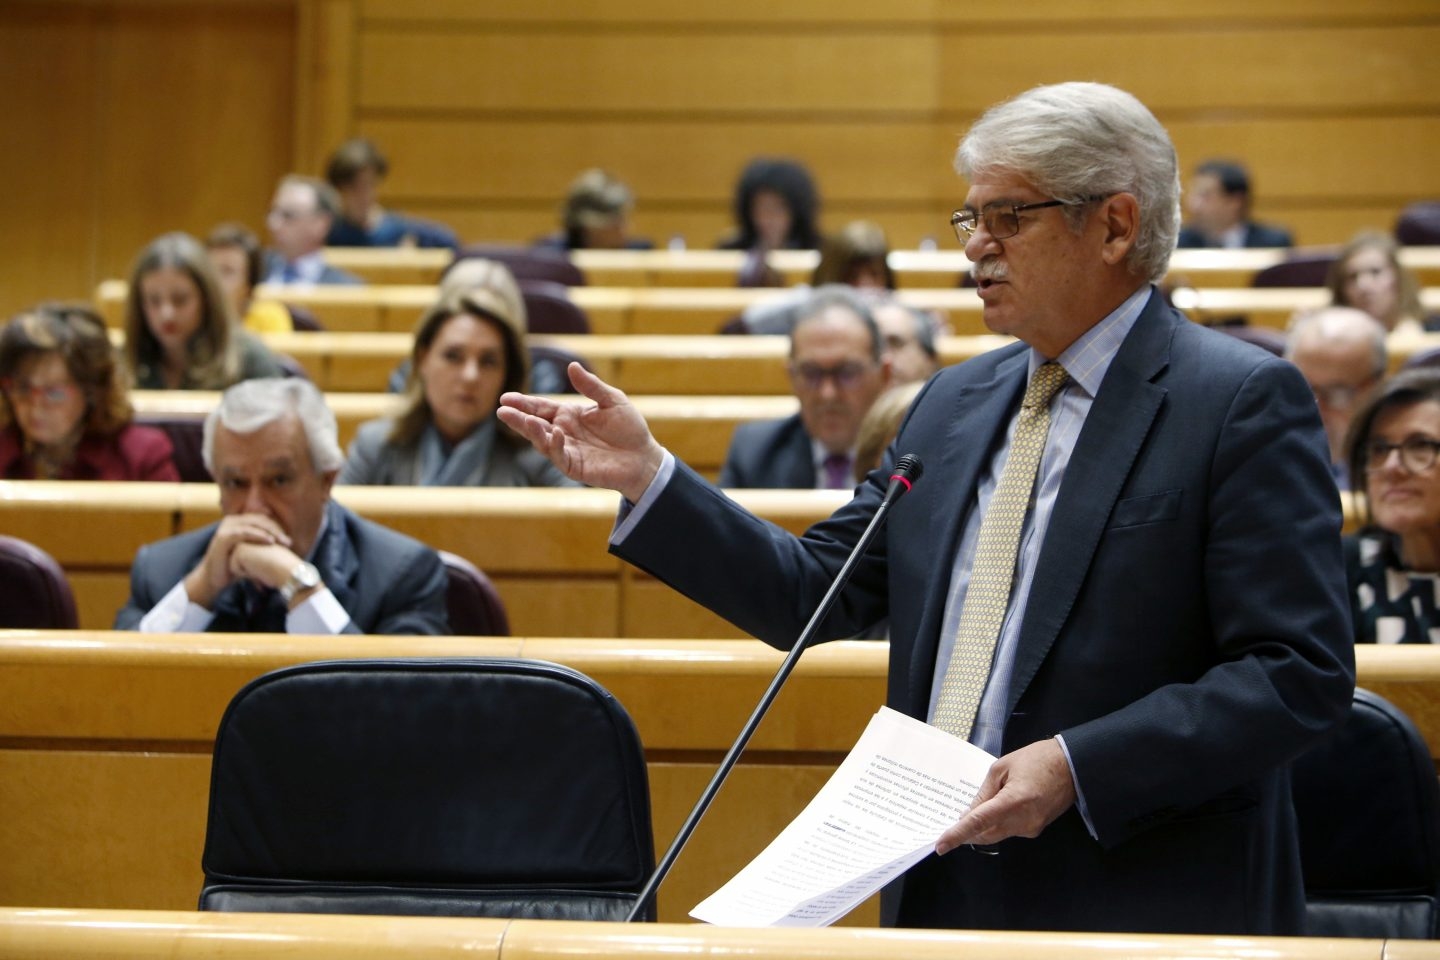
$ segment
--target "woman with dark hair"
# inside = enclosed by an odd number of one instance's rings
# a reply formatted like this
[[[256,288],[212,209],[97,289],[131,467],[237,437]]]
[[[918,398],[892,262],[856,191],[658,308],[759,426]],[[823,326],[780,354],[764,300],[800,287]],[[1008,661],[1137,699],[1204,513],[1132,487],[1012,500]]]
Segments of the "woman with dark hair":
[[[501,392],[526,390],[529,366],[524,315],[515,309],[520,296],[490,286],[478,285],[448,292],[418,322],[410,360],[405,407],[398,417],[373,420],[360,426],[338,480],[344,484],[436,486],[575,486],[548,459],[499,422],[495,414]]]
[[[1362,494],[1365,525],[1357,535],[1346,538],[1345,551],[1356,643],[1440,643],[1440,613],[1437,609],[1437,593],[1440,589],[1440,444],[1440,369],[1418,368],[1400,373],[1381,384],[1355,416],[1348,435],[1347,446],[1353,489]]]
[[[76,305],[44,305],[13,317],[0,332],[0,479],[116,480],[179,481],[170,442],[163,430],[132,424],[133,409],[103,320],[88,307]]]
[[[256,338],[239,327],[203,246],[187,233],[175,232],[160,236],[141,251],[131,271],[126,301],[125,356],[136,385],[143,389],[221,390],[244,379],[284,375],[278,360]]]
[[[1399,245],[1392,237],[1379,231],[1367,230],[1358,234],[1345,245],[1328,272],[1326,284],[1334,305],[1358,308],[1376,319],[1390,332],[1420,333],[1425,329],[1433,329],[1433,323],[1426,320],[1419,298],[1419,283],[1416,277],[1399,262]]]
[[[733,207],[737,230],[718,245],[723,249],[816,249],[821,239],[817,224],[820,201],[813,179],[807,169],[797,162],[785,159],[758,158],[751,161],[743,171],[735,190]]]

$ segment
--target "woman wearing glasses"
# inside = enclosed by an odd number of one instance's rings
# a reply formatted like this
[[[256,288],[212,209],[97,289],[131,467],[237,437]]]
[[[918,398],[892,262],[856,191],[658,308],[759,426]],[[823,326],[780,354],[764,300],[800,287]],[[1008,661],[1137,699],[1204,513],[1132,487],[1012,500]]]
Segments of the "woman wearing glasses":
[[[86,306],[42,306],[12,318],[0,332],[0,479],[127,480],[179,481],[168,437],[159,429],[132,424],[132,408],[103,321]]]
[[[1440,446],[1440,370],[1421,368],[1401,373],[1382,384],[1353,419],[1348,444],[1352,483],[1364,496],[1366,526],[1355,536],[1346,538],[1346,559],[1356,643],[1440,643],[1440,613],[1437,609],[1437,592],[1440,588]]]

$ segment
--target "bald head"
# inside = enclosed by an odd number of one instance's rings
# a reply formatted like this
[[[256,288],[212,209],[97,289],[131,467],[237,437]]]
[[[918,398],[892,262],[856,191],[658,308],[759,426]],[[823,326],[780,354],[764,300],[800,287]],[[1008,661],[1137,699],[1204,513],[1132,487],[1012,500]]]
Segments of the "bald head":
[[[1297,316],[1292,322],[1286,356],[1299,368],[1315,394],[1331,449],[1332,463],[1342,463],[1344,438],[1358,401],[1384,376],[1388,362],[1384,327],[1364,311],[1346,307],[1330,307]]]

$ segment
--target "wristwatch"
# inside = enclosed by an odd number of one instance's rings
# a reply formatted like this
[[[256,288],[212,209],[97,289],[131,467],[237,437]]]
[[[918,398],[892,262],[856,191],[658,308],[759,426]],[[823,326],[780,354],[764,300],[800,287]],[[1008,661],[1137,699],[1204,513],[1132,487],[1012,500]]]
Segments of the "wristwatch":
[[[291,572],[287,581],[279,587],[279,592],[287,605],[291,603],[295,595],[300,592],[321,585],[322,581],[318,569],[312,564],[302,560]]]

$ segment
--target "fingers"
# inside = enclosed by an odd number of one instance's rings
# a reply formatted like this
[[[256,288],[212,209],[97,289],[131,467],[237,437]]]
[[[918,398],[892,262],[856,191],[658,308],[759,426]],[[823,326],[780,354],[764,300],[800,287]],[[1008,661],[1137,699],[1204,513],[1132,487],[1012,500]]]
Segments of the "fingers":
[[[937,841],[936,852],[943,855],[963,843],[993,844],[1012,837],[1035,837],[1074,803],[1076,798],[1073,778],[1061,747],[1054,738],[1031,744],[1001,758],[993,764],[970,809]]]
[[[571,382],[577,391],[603,408],[612,407],[626,402],[627,398],[623,391],[608,384],[576,362],[572,361],[567,370]]]
[[[542,418],[546,420],[553,420],[562,405],[551,399],[515,392],[505,392],[499,398],[500,407],[498,411],[502,418],[507,409]]]
[[[556,433],[548,418],[524,412],[518,405],[502,405],[497,411],[498,418],[505,424],[519,433],[540,451],[548,453],[548,448],[552,441],[552,435]],[[517,397],[521,395],[510,394]]]

